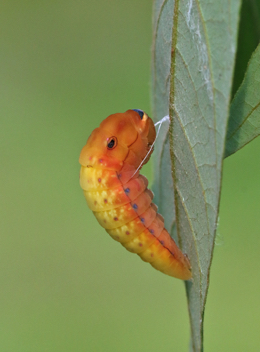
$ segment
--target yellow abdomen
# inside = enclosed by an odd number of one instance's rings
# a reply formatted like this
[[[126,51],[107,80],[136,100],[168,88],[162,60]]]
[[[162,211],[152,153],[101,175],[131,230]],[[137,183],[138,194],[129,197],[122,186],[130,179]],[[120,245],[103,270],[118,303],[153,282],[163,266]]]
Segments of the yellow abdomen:
[[[80,184],[83,189],[85,197],[90,208],[93,212],[101,226],[104,227],[111,237],[122,244],[129,251],[138,254],[142,260],[148,262],[155,268],[166,274],[183,280],[187,280],[191,278],[191,271],[190,264],[187,258],[180,250],[165,228],[164,227],[164,221],[161,215],[157,213],[157,208],[152,202],[153,195],[151,191],[147,189],[148,181],[144,176],[137,174],[130,181],[122,182],[123,177],[113,170],[107,170],[103,168],[86,167],[82,165],[80,175]]]

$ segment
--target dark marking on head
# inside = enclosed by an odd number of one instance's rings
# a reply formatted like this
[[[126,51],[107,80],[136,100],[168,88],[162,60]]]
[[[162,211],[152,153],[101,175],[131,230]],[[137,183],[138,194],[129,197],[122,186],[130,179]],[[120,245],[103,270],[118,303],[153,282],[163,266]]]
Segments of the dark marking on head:
[[[139,245],[141,247],[144,245],[140,242]]]
[[[98,178],[98,182],[100,183],[101,182],[101,178]]]
[[[118,221],[118,218],[116,217],[114,217],[114,221]]]
[[[126,231],[126,235],[130,235],[130,232],[128,231]]]
[[[138,109],[131,109],[134,111],[138,113],[141,119],[143,118],[144,112],[142,110]]]
[[[107,199],[104,199],[104,203],[107,203],[108,202]]]

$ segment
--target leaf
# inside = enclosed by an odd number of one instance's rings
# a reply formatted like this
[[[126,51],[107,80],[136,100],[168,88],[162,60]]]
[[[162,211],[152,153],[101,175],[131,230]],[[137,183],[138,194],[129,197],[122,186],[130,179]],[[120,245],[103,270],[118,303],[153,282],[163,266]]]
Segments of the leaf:
[[[232,96],[234,96],[242,82],[246,71],[249,60],[252,54],[255,50],[260,41],[260,4],[259,0],[252,0],[248,1],[243,1],[240,13],[240,17],[239,32],[237,48],[235,69],[233,81]]]
[[[249,62],[247,70],[243,81],[232,102],[230,109],[230,115],[228,123],[228,130],[226,140],[225,158],[226,157],[234,153],[255,138],[260,134],[260,43],[253,54]]]
[[[155,0],[154,6],[153,81],[153,113],[157,120],[170,113],[170,127],[168,138],[164,135],[158,136],[155,158],[155,180],[154,185],[155,197],[166,220],[166,225],[179,244],[183,251],[187,253],[191,261],[193,276],[192,281],[186,282],[191,328],[191,341],[192,351],[203,351],[203,317],[208,287],[209,273],[212,257],[218,214],[224,146],[231,91],[232,77],[234,66],[239,8],[239,1],[233,0],[210,1],[204,0],[173,1]],[[176,227],[172,224],[176,213]]]
[[[164,116],[169,115],[169,102],[171,58],[171,44],[173,20],[172,20],[174,8],[174,1],[154,1],[153,48],[152,52],[153,58],[153,106],[153,119],[158,120]],[[155,195],[154,202],[158,205],[160,212],[164,215],[165,223],[165,227],[169,230],[174,227],[175,219],[174,194],[173,181],[171,174],[170,152],[169,145],[169,124],[165,123],[161,127],[160,134],[158,134],[153,158],[154,166],[154,177],[153,188]]]

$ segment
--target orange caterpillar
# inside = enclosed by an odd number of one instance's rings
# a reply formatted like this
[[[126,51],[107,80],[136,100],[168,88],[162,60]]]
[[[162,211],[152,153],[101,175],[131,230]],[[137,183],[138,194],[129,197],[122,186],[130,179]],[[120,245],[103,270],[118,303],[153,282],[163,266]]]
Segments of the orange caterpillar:
[[[157,207],[152,203],[153,193],[147,189],[148,181],[145,177],[139,174],[140,166],[148,161],[153,150],[152,146],[156,137],[156,133],[153,121],[143,111],[135,109],[121,113],[117,113],[109,116],[93,131],[81,152],[79,160],[81,165],[80,178],[80,183],[89,207],[93,212],[101,226],[105,228],[109,235],[124,246],[129,251],[138,254],[142,260],[148,262],[155,268],[166,274],[184,280],[191,279],[191,269],[189,261],[177,246],[164,227],[164,219],[157,211]]]

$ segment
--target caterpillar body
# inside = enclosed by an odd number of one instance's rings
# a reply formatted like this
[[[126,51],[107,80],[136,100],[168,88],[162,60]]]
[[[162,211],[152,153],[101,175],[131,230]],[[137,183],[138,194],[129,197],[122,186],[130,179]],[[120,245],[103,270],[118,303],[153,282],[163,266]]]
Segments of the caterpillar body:
[[[143,110],[134,109],[108,116],[91,134],[86,144],[82,149],[79,160],[81,165],[80,176],[80,183],[89,207],[93,212],[101,226],[105,228],[109,235],[124,246],[129,251],[138,254],[142,260],[148,262],[155,268],[166,274],[186,281],[191,278],[191,268],[187,256],[183,254],[164,227],[164,219],[157,211],[157,206],[152,203],[153,193],[147,189],[148,181],[145,177],[139,174],[140,165],[147,163],[153,151],[152,147],[156,137],[156,133],[153,121]]]

